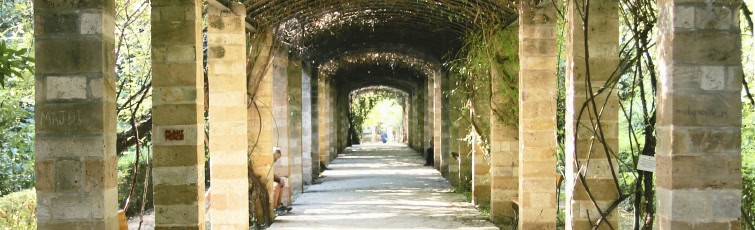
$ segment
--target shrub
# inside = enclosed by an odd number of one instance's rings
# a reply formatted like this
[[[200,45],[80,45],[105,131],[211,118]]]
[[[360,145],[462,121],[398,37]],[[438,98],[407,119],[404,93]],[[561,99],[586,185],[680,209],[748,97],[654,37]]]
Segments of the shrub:
[[[134,154],[130,153],[120,157],[118,161],[118,192],[119,208],[123,208],[126,198],[131,188],[133,178]],[[138,175],[135,188],[131,198],[129,210],[126,211],[126,215],[130,217],[139,215],[141,205],[143,196],[144,177],[145,175],[147,166],[143,155],[139,164],[139,175]],[[151,209],[153,205],[153,187],[150,181],[146,195],[147,201],[145,210]]]
[[[0,197],[0,225],[2,229],[16,229],[20,230],[27,229],[36,229],[36,218],[35,214],[36,202],[36,194],[34,189],[28,189],[6,195],[7,196]]]

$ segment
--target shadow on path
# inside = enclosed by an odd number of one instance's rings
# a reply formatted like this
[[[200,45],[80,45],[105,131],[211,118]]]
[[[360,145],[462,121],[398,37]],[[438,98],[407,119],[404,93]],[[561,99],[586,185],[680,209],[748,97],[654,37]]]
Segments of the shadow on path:
[[[469,203],[465,201],[462,195],[454,193],[452,187],[435,169],[425,166],[422,157],[411,149],[403,145],[363,145],[352,147],[332,161],[317,184],[308,186],[303,194],[299,195],[294,203],[292,212],[276,218],[275,222],[269,229],[273,230],[284,229],[498,229],[488,221]]]

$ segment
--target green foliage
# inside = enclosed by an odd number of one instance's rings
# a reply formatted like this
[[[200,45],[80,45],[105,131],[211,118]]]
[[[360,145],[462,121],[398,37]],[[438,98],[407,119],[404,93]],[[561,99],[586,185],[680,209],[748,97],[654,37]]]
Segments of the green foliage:
[[[26,230],[36,229],[36,217],[35,213],[36,203],[36,194],[34,189],[30,189],[16,192],[0,197],[0,228],[3,229]]]
[[[519,69],[518,50],[518,30],[514,28],[506,28],[499,26],[488,26],[465,37],[465,44],[457,58],[444,64],[449,69],[449,73],[452,84],[448,96],[452,95],[462,101],[451,103],[462,105],[454,109],[461,110],[462,114],[473,114],[468,118],[474,127],[479,138],[479,144],[485,149],[486,155],[489,151],[490,116],[494,117],[502,123],[512,127],[518,127],[518,73]],[[476,138],[465,138],[468,142]]]
[[[24,189],[30,188],[34,186],[34,133],[33,102],[34,98],[33,93],[33,82],[27,78],[22,78],[14,77],[9,79],[7,88],[0,88],[0,166],[0,196],[6,194]]]
[[[400,105],[404,100],[403,96],[397,92],[387,89],[369,89],[365,91],[355,93],[351,100],[349,119],[350,119],[351,126],[356,132],[361,133],[365,125],[369,127],[376,126],[389,127],[397,127],[397,125],[401,125],[402,114],[398,113],[398,119],[396,119],[395,112],[391,113],[378,113],[377,111],[373,112],[377,105],[382,105],[381,109],[392,108],[392,105],[400,106]],[[358,134],[356,138],[360,138]]]
[[[133,179],[133,170],[135,158],[135,151],[129,151],[129,152],[118,158],[118,199],[120,202],[119,208],[122,208],[131,188]],[[135,189],[131,197],[130,206],[126,213],[127,216],[136,216],[139,214],[141,205],[143,201],[142,197],[143,193],[145,172],[150,168],[146,167],[145,155],[144,153],[140,158],[138,174]],[[151,208],[153,205],[153,188],[152,183],[149,183],[148,189],[146,194],[147,202],[145,210]],[[152,181],[151,174],[148,182]]]
[[[0,21],[0,84],[0,141],[0,188],[0,196],[24,189],[32,188],[34,184],[34,120],[33,116],[34,90],[34,79],[31,73],[33,66],[33,58],[29,56],[32,52],[31,17],[31,2],[19,1],[3,1],[0,5],[0,11],[4,17]]]
[[[30,56],[27,48],[14,49],[10,47],[5,41],[0,41],[0,86],[5,88],[5,82],[7,78],[14,77],[23,77],[25,71],[32,72],[33,70],[33,64],[34,59]]]
[[[13,77],[20,78],[25,76],[34,70],[33,64],[34,59],[31,55],[33,54],[31,42],[32,38],[32,14],[31,1],[9,0],[0,2],[0,15],[2,15],[2,20],[0,20],[0,87],[5,87],[8,80]]]

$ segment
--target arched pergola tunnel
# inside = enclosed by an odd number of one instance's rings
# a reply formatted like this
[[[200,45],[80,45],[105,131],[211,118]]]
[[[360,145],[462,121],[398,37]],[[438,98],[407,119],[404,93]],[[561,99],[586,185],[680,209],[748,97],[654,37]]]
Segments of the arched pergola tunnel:
[[[243,4],[210,0],[207,9],[207,47],[212,198],[212,227],[246,229],[250,212],[263,219],[271,201],[248,205],[250,185],[272,190],[272,172],[290,177],[287,203],[346,147],[348,93],[359,88],[382,85],[404,90],[409,96],[409,145],[420,152],[433,145],[437,169],[454,185],[471,178],[475,203],[491,205],[491,218],[499,224],[514,221],[513,203],[517,203],[519,229],[554,229],[556,222],[556,69],[556,10],[550,2],[526,1],[513,5],[503,1],[354,1],[342,2],[298,1],[248,1]],[[740,36],[736,1],[669,0],[659,2],[660,60],[657,167],[658,221],[661,229],[737,229],[739,225],[740,165]],[[37,215],[39,229],[116,229],[117,207],[115,158],[114,5],[112,0],[71,1],[35,0],[36,76],[36,162],[38,202]],[[153,119],[155,220],[158,228],[204,229],[204,140],[202,0],[168,0],[152,2]],[[590,84],[597,91],[618,65],[618,2],[597,0],[590,7],[590,36],[585,38],[581,21],[572,1],[567,11],[567,90],[566,145],[567,157],[567,226],[585,230],[600,218],[596,213],[611,206],[619,193],[610,181],[612,160],[594,161],[589,178],[577,173],[588,158],[591,134],[578,132],[576,127],[592,125],[597,120],[578,116]],[[446,93],[452,83],[441,62],[445,54],[460,51],[463,34],[479,28],[477,22],[489,20],[517,29],[519,52],[518,101],[508,101],[493,90],[491,107],[519,106],[518,127],[490,118],[490,159],[488,164],[478,150],[457,140],[472,127],[457,118],[469,115],[449,109],[463,102]],[[601,140],[617,148],[617,100],[609,99],[600,120]],[[283,158],[273,167],[273,147],[282,148]],[[613,211],[601,222],[616,223],[617,214]],[[605,156],[608,149],[592,150],[594,156]],[[592,196],[587,196],[582,183],[590,183]],[[593,77],[586,83],[587,69]],[[695,12],[717,12],[707,16]]]

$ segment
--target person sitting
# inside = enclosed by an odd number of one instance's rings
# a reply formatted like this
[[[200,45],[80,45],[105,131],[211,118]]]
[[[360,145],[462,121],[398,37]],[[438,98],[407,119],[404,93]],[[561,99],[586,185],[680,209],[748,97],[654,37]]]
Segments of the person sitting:
[[[276,207],[275,212],[279,215],[285,214],[286,213],[292,210],[292,209],[293,208],[282,205],[281,198],[281,193],[282,189],[286,186],[285,181],[281,176],[274,174],[274,182],[276,183],[274,187],[274,203]],[[281,156],[281,151],[277,148],[274,153],[274,164]]]
[[[424,166],[434,166],[434,154],[433,141],[432,137],[429,141],[429,147],[426,151],[425,160],[426,162]]]

